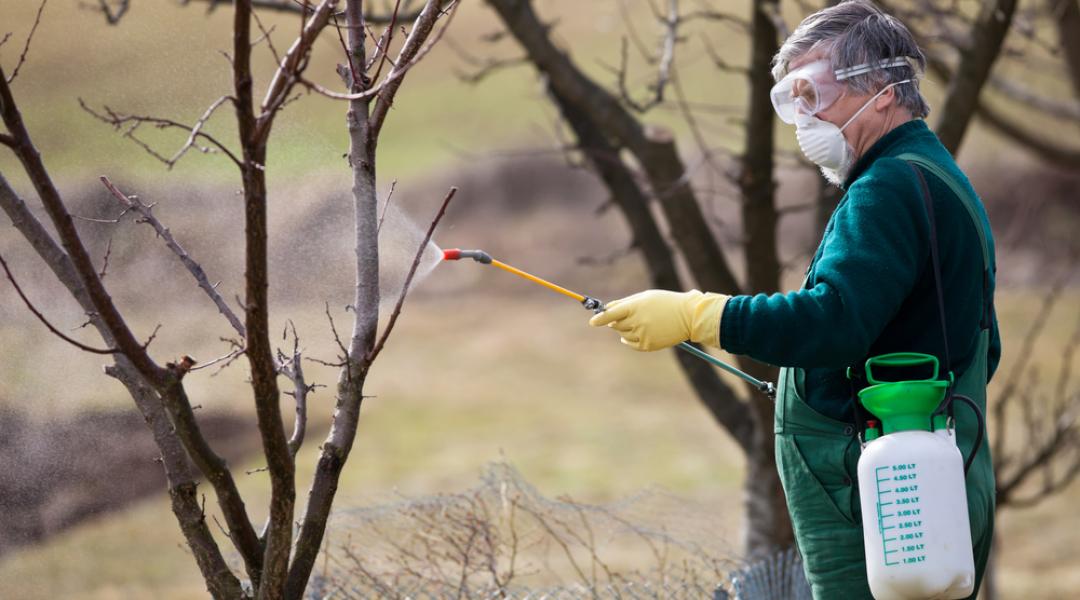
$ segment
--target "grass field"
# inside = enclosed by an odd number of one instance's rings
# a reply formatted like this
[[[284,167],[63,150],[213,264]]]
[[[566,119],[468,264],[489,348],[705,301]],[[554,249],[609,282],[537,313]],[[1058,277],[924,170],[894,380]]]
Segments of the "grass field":
[[[470,486],[485,463],[505,458],[548,495],[603,503],[656,484],[709,509],[708,514],[737,546],[741,521],[742,456],[694,398],[670,356],[629,353],[605,331],[588,330],[580,307],[464,264],[442,266],[418,287],[391,342],[372,375],[355,450],[341,486],[339,508],[366,506],[401,494],[432,494]],[[207,15],[197,7],[138,1],[119,29],[78,7],[76,0],[51,0],[28,63],[14,88],[47,162],[83,214],[96,214],[97,175],[105,172],[150,201],[160,201],[159,214],[231,296],[240,286],[239,208],[230,193],[236,176],[221,157],[192,155],[171,172],[78,108],[77,96],[94,105],[191,121],[229,87],[228,65],[217,51],[229,47],[227,7]],[[398,202],[420,222],[443,192],[428,180],[458,184],[476,169],[499,170],[495,155],[508,148],[555,146],[554,117],[530,68],[500,72],[476,87],[459,84],[455,71],[469,69],[464,60],[444,48],[410,74],[380,144],[380,184],[399,178]],[[347,187],[342,105],[312,95],[286,109],[274,132],[270,162],[274,268],[273,328],[295,320],[309,356],[333,360],[334,348],[322,305],[329,302],[341,326],[351,284],[347,221],[331,205]],[[201,598],[205,593],[163,496],[71,529],[46,543],[0,558],[0,598]],[[590,216],[601,198],[545,197],[528,209],[517,207],[508,181],[480,178],[458,198],[466,207],[453,209],[437,239],[447,245],[480,245],[570,286],[608,297],[636,291],[644,281],[634,258],[610,267],[578,265],[577,255],[606,255],[625,245],[625,231],[617,215]],[[186,352],[204,360],[224,353],[227,327],[144,227],[80,224],[100,257],[110,236],[115,241],[109,284],[142,336],[164,323],[153,354],[163,360]],[[0,339],[9,350],[0,364],[0,405],[16,407],[43,421],[93,407],[129,407],[121,387],[100,374],[101,361],[46,337],[6,286],[0,290]],[[1072,508],[1080,498],[1079,485],[1033,509],[1000,514],[1001,582],[1005,598],[1069,598],[1080,585]],[[554,0],[539,3],[546,17],[559,20],[557,35],[587,69],[610,84],[603,65],[617,62],[622,21],[607,3]],[[206,410],[252,414],[243,363],[213,377],[205,370],[187,378],[189,393]],[[72,328],[83,320],[6,229],[0,232],[0,246],[49,316]],[[696,101],[742,105],[745,88],[738,76],[717,76],[699,51],[681,70],[687,94]],[[1004,370],[1017,358],[1019,337],[1035,316],[1043,287],[1001,289],[997,305],[1006,342]],[[1056,373],[1061,348],[1075,324],[1080,295],[1074,288],[1059,302],[1033,358],[1043,375]],[[449,37],[480,56],[488,48],[478,40],[497,28],[490,10],[465,2]],[[15,31],[0,57],[10,69],[38,3],[21,0],[1,2],[0,33]],[[989,169],[1016,161],[990,134],[975,129],[960,158]],[[310,71],[317,80],[332,84],[337,41],[323,41]],[[250,507],[263,505],[267,492],[263,475],[239,476]],[[745,39],[720,33],[714,45],[736,65],[745,58]],[[296,21],[268,13],[279,49],[289,43]],[[313,435],[298,461],[300,481],[309,479],[321,433]],[[8,153],[0,153],[0,170],[20,191],[29,189]],[[717,117],[708,130],[717,145],[732,145],[732,125]],[[320,389],[311,404],[321,426],[333,401],[330,392]],[[232,116],[223,110],[209,130],[230,140]],[[308,379],[331,385],[337,373],[312,363]],[[674,112],[651,113],[649,121],[684,130]],[[166,150],[181,145],[183,135],[146,134]],[[639,26],[648,30],[647,7],[639,1],[629,3]],[[272,61],[261,46],[257,80],[265,84]],[[494,52],[513,57],[518,50],[505,40]],[[790,130],[778,129],[782,147],[793,148]],[[634,82],[644,86],[648,72],[643,65]],[[1044,393],[1053,380],[1031,383]],[[260,467],[256,458],[237,471]],[[941,91],[930,81],[931,100]]]
[[[587,329],[579,306],[482,276],[474,290],[461,289],[461,264],[439,267],[410,304],[392,343],[372,374],[356,447],[341,487],[339,508],[368,506],[402,494],[413,496],[462,489],[473,482],[485,462],[507,459],[548,496],[567,494],[579,500],[606,502],[656,484],[711,510],[705,517],[722,525],[734,547],[739,537],[742,463],[738,448],[721,432],[691,394],[669,355],[627,352],[607,332]],[[0,563],[0,597],[47,598],[72,595],[90,598],[200,598],[201,586],[169,512],[166,497],[141,502],[130,510],[79,526],[42,546],[18,552]],[[999,524],[1003,549],[1001,582],[1008,598],[1059,598],[1077,585],[1072,532],[1059,521],[1080,496],[1080,485],[1033,510],[1003,514]],[[213,378],[203,372],[189,380],[192,396],[208,410],[249,410],[242,365]],[[1037,291],[1005,290],[998,297],[1006,345],[1005,366],[1011,363],[1031,307],[1041,297]],[[1052,313],[1036,359],[1047,373],[1055,372],[1055,355],[1074,324],[1077,292],[1070,292]],[[311,355],[330,358],[333,349],[325,320],[317,306],[295,318]],[[108,404],[122,405],[127,401],[98,375],[73,368],[72,376],[87,383],[68,389],[69,402],[78,407],[81,394],[109,396]],[[239,476],[250,507],[259,507],[267,492],[262,475]],[[300,481],[309,479],[319,436],[315,435],[298,461]],[[335,373],[312,364],[307,372],[313,381],[331,383]],[[322,389],[313,400],[313,411],[325,416],[332,398]],[[51,386],[48,376],[27,369],[24,378]],[[9,340],[33,348],[30,338]],[[74,350],[63,349],[71,360],[81,360]],[[213,347],[195,355],[213,355]],[[242,468],[259,467],[256,459]]]
[[[721,433],[691,395],[669,356],[628,352],[613,341],[607,331],[588,331],[579,308],[540,297],[507,296],[506,302],[483,303],[475,294],[418,300],[410,308],[396,339],[375,371],[368,390],[377,396],[366,405],[356,449],[343,481],[340,507],[364,506],[399,493],[413,495],[460,489],[472,483],[484,462],[505,458],[548,495],[568,494],[580,500],[607,501],[655,484],[716,509],[711,517],[724,523],[735,541],[739,535],[741,462],[737,448]],[[144,502],[123,513],[81,526],[40,547],[20,552],[0,564],[2,597],[45,598],[73,595],[90,598],[199,597],[200,585],[173,523],[165,497]],[[1070,528],[1054,525],[1080,495],[1075,485],[1071,491],[1033,510],[1002,515],[1003,586],[1009,598],[1059,598],[1076,586],[1075,560],[1067,553],[1073,540]],[[241,385],[219,384],[202,402],[210,407],[244,404]],[[253,508],[266,493],[262,476],[239,476]],[[1060,309],[1054,313],[1045,347],[1052,348],[1058,332],[1068,329],[1074,315]],[[1000,300],[1004,314],[1019,310],[1033,299],[1027,293],[1005,293]],[[310,443],[298,462],[302,480],[310,476],[316,441]],[[313,406],[325,409],[331,397],[320,391]],[[1006,339],[1016,339],[1016,326],[1006,321]],[[328,381],[329,374],[312,368],[314,381]],[[317,319],[297,324],[304,330],[320,328]],[[451,277],[448,267],[434,277]],[[1065,300],[1075,306],[1075,293]]]

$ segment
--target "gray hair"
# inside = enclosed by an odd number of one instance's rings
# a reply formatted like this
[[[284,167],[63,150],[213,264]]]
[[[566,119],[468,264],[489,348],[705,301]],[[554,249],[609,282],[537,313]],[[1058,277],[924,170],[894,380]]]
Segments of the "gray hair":
[[[907,27],[897,19],[885,13],[867,0],[849,0],[822,10],[805,18],[784,43],[773,59],[772,75],[778,81],[787,74],[790,62],[812,51],[823,49],[835,70],[902,57],[908,58],[906,65],[874,70],[842,81],[851,89],[862,94],[874,94],[889,84],[911,79],[911,83],[894,87],[898,105],[908,109],[914,117],[925,118],[931,109],[919,89],[919,78],[925,70],[926,59]]]

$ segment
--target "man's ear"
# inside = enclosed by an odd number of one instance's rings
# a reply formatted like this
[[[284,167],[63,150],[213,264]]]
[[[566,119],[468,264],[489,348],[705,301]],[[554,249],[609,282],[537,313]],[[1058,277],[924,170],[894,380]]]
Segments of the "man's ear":
[[[887,110],[896,103],[896,86],[892,86],[887,89],[879,96],[874,100],[874,109],[879,112]]]

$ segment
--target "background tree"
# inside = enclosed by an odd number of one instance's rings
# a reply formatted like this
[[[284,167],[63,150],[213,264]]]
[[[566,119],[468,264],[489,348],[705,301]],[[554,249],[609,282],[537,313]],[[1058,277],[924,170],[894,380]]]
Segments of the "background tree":
[[[228,57],[233,75],[233,91],[214,102],[194,124],[83,107],[139,144],[170,167],[192,149],[222,154],[240,170],[245,221],[245,293],[242,318],[234,313],[198,265],[138,197],[125,195],[106,177],[101,180],[126,212],[133,212],[154,228],[236,330],[235,351],[213,363],[246,356],[250,370],[250,382],[271,491],[268,521],[256,530],[227,463],[206,443],[182,379],[196,366],[189,356],[161,365],[148,351],[155,332],[144,342],[137,337],[102,281],[107,263],[99,271],[24,122],[12,86],[29,53],[33,29],[9,77],[0,67],[0,113],[7,132],[0,133],[0,142],[15,154],[51,221],[55,233],[42,224],[4,176],[0,174],[0,205],[23,237],[84,310],[106,346],[93,347],[74,340],[54,327],[25,295],[2,257],[0,265],[26,305],[55,335],[87,352],[113,356],[114,362],[105,372],[123,382],[152,430],[162,457],[174,512],[211,595],[217,598],[301,598],[322,542],[339,477],[355,437],[366,377],[392,330],[424,248],[455,190],[450,191],[429,229],[387,325],[379,332],[378,205],[376,194],[376,151],[380,131],[406,74],[441,37],[437,22],[451,14],[455,4],[427,0],[405,27],[401,2],[381,22],[386,24],[380,34],[370,28],[362,0],[326,0],[298,5],[301,32],[286,52],[279,54],[254,10],[252,0],[234,2],[233,45]],[[304,89],[347,101],[356,237],[356,274],[353,330],[346,344],[338,338],[340,374],[331,431],[322,445],[305,512],[296,519],[295,456],[305,436],[308,395],[314,388],[304,380],[298,333],[292,328],[292,352],[275,349],[269,336],[266,155],[275,118]],[[305,73],[315,40],[329,28],[338,35],[345,58],[341,72],[348,90],[336,93],[310,80]],[[230,542],[242,561],[244,582],[230,568],[207,523],[197,492],[196,474],[204,477],[214,490]],[[187,142],[169,158],[136,137],[139,127],[186,130]],[[257,104],[251,66],[253,49],[263,41],[278,66]],[[207,133],[203,126],[226,103],[235,107],[238,139],[232,144]],[[292,434],[287,436],[282,416],[279,376],[290,380],[297,410]],[[102,2],[99,7],[111,24],[120,22],[129,4]],[[391,59],[393,38],[401,32],[404,39]],[[34,28],[41,20],[43,1]]]
[[[689,7],[677,0],[648,4],[661,35],[655,50],[642,40],[623,9],[626,29],[616,66],[608,68],[612,81],[606,86],[575,63],[569,51],[552,40],[557,25],[543,22],[530,0],[486,0],[524,53],[522,60],[481,62],[480,70],[467,78],[476,81],[504,66],[528,61],[542,76],[546,92],[575,137],[569,147],[598,176],[625,217],[649,274],[649,286],[670,289],[700,288],[725,293],[750,293],[778,291],[784,266],[801,261],[781,257],[776,234],[781,219],[790,210],[777,207],[775,173],[778,161],[790,161],[790,154],[774,147],[774,119],[768,93],[771,87],[770,62],[789,26],[821,7],[802,2],[786,15],[777,1],[755,0],[747,4],[748,17],[724,9],[719,3],[698,2]],[[995,85],[994,69],[1003,55],[1019,64],[1038,63],[1046,71],[1062,69],[1055,44],[1043,41],[1033,26],[1010,39],[1017,4],[1009,0],[982,3],[976,15],[956,2],[921,1],[882,4],[907,22],[928,52],[932,73],[949,81],[935,127],[947,147],[956,154],[972,119],[979,118],[1026,149],[1057,164],[1075,167],[1080,162],[1073,147],[1040,138],[992,107],[984,90],[991,88],[1046,114],[1073,114],[1077,102],[1048,101],[1030,93],[1023,95],[1005,91],[1023,86]],[[793,537],[773,458],[772,403],[746,387],[742,395],[701,362],[675,350],[678,362],[701,402],[746,454],[747,555],[755,555],[788,546]],[[737,121],[743,126],[732,143],[741,145],[740,153],[727,152],[703,134],[702,123],[719,113],[726,122],[733,118],[723,107],[689,102],[681,89],[680,60],[693,53],[698,60],[704,52],[717,68],[717,75],[733,72],[745,75],[749,93]],[[703,210],[716,195],[735,200],[741,214],[736,253],[723,249]],[[710,39],[733,32],[745,36],[749,46],[746,65],[736,65],[713,50]],[[646,122],[651,111],[663,107],[679,112],[695,155],[679,148],[674,130]],[[820,232],[841,194],[822,183],[808,206],[817,206],[817,227]],[[654,73],[642,93],[631,86],[631,45]],[[1071,16],[1076,4],[1066,0],[1024,14],[1029,23],[1045,23],[1053,10]],[[740,356],[740,366],[760,378],[775,378],[774,370]],[[733,259],[741,254],[743,277],[737,277]],[[717,186],[694,185],[702,178],[721,180]],[[497,42],[503,35],[486,36]]]

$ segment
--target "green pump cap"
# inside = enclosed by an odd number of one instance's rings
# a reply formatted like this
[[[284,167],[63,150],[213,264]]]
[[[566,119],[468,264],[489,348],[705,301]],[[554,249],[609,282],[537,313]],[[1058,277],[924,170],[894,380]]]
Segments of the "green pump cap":
[[[859,399],[866,408],[882,420],[883,435],[908,430],[932,431],[931,416],[943,399],[951,381],[938,380],[939,364],[936,356],[920,353],[893,353],[867,359],[865,367],[867,380],[871,385],[858,393]],[[932,366],[932,375],[929,379],[896,381],[883,381],[874,376],[874,368],[911,368]]]

